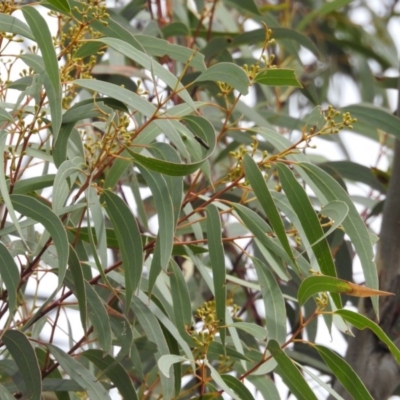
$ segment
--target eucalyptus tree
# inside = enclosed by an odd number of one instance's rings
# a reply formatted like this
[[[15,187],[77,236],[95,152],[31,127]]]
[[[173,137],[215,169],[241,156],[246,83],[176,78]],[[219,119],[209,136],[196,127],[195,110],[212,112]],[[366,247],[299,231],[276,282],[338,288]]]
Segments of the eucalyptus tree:
[[[389,109],[387,89],[397,87],[397,78],[384,78],[385,72],[397,67],[396,47],[388,31],[396,16],[395,4],[377,14],[366,3],[341,0],[273,3],[231,0],[169,0],[117,2],[111,6],[100,1],[49,0],[38,3],[11,1],[0,3],[1,56],[0,107],[1,220],[0,233],[1,321],[0,398],[109,399],[117,393],[124,399],[255,398],[279,399],[284,386],[298,400],[324,398],[385,399],[396,390],[400,352],[397,346],[398,272],[397,218],[398,162],[396,152],[391,173],[381,170],[379,161],[390,156],[400,121]],[[345,139],[350,130],[376,141],[380,158],[365,167],[351,160]],[[341,331],[350,340],[346,359],[316,339],[322,326]],[[342,108],[340,96],[351,82],[362,101]],[[383,223],[376,268],[373,251],[378,236],[368,226],[383,213]],[[353,258],[357,257],[363,272],[363,281],[353,279]],[[333,153],[321,157],[314,148],[327,142]],[[358,312],[345,308],[346,304],[357,305],[360,298],[367,298]],[[354,195],[354,182],[368,188],[363,195]],[[369,15],[369,20],[358,24],[357,15]],[[343,155],[344,161],[332,161],[335,152]]]

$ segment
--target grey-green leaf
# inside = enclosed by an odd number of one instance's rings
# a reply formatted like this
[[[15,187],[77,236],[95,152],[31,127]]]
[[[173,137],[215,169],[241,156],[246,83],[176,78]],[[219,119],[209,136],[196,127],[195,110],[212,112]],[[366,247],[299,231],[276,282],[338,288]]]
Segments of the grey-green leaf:
[[[7,290],[8,306],[10,314],[12,315],[18,306],[17,291],[20,278],[19,270],[12,256],[3,243],[0,242],[0,276]]]
[[[130,307],[131,300],[134,292],[138,286],[142,275],[143,257],[142,241],[140,232],[134,216],[124,201],[111,191],[106,190],[102,193],[106,203],[106,209],[112,223],[119,246],[121,254],[125,276],[126,302],[125,310],[127,311]]]
[[[7,330],[2,337],[3,341],[11,355],[17,365],[25,386],[24,394],[28,399],[38,400],[41,398],[42,386],[41,374],[37,358],[34,350],[28,339],[22,332],[15,330]]]
[[[72,379],[86,390],[91,400],[111,400],[110,396],[99,380],[87,369],[80,363],[73,358],[57,347],[53,345],[47,345],[50,351],[60,365],[71,378]]]

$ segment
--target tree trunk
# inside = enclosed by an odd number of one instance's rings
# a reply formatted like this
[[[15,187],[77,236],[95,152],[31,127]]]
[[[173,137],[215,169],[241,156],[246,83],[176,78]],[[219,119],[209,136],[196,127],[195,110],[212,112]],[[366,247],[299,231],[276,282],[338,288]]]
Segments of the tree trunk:
[[[382,222],[376,260],[378,268],[381,290],[392,292],[395,296],[380,298],[380,318],[379,325],[394,342],[398,347],[400,343],[399,327],[400,323],[400,209],[400,141],[396,139],[392,171],[383,212]],[[345,359],[352,367],[364,383],[375,400],[387,400],[400,384],[400,367],[385,345],[369,330],[366,329],[362,331],[354,330],[355,337],[351,337],[348,341],[348,347]],[[377,322],[370,300],[366,300],[361,303],[361,312]],[[346,399],[352,399],[343,388],[337,380],[333,388]],[[399,78],[399,89],[398,108],[396,113],[400,118],[400,76]],[[329,399],[333,399],[332,395]]]

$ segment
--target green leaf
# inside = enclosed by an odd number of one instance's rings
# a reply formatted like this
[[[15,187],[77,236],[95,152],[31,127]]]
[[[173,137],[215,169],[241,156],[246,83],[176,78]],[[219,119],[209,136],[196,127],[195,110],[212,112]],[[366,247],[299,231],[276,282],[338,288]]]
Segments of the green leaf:
[[[158,233],[153,260],[158,256],[159,260],[153,262],[150,270],[149,285],[149,289],[150,291],[160,271],[167,268],[172,251],[173,245],[175,225],[174,220],[174,210],[171,196],[166,181],[162,175],[148,170],[140,166],[139,169],[153,195],[158,215],[159,232]]]
[[[14,259],[3,243],[0,242],[0,275],[1,279],[4,284],[7,291],[8,307],[10,315],[13,315],[18,305],[17,291],[20,279],[20,275],[18,267],[15,262]]]
[[[288,264],[293,266],[293,268],[297,268],[297,266],[292,260],[287,253],[279,243],[267,235],[272,232],[272,231],[268,224],[257,214],[253,211],[241,205],[232,202],[232,205],[245,226],[253,233],[260,244],[270,251],[275,254]],[[282,265],[278,264],[280,269],[279,273],[283,276],[287,276],[288,274],[286,267]]]
[[[9,194],[9,190],[7,182],[5,173],[0,173],[0,193],[3,200],[7,208],[8,213],[21,239],[25,242],[24,236],[18,219],[15,213],[15,211]],[[4,130],[0,130],[0,165],[5,165],[5,161],[4,156],[6,149],[6,143],[8,135],[8,132]]]
[[[281,400],[279,393],[275,384],[272,380],[268,375],[259,376],[251,375],[245,379],[247,379],[252,383],[265,399],[272,400]]]
[[[60,365],[71,378],[84,389],[87,390],[87,393],[91,400],[111,400],[110,396],[99,380],[87,369],[80,363],[60,349],[53,345],[48,344],[48,347],[51,353]]]
[[[15,330],[8,330],[3,334],[2,339],[7,348],[18,367],[18,369],[22,377],[25,389],[23,394],[28,398],[35,399],[40,399],[42,391],[42,385],[41,374],[37,358],[34,350],[31,344],[27,338],[22,332]]]
[[[320,222],[311,204],[308,196],[303,188],[293,175],[293,173],[284,164],[280,163],[277,166],[282,186],[289,201],[298,217],[313,251],[321,271],[323,274],[335,277],[336,271],[328,243],[325,239],[320,240],[324,233],[321,227]],[[332,297],[337,307],[342,309],[341,297],[333,293]]]
[[[294,263],[296,263],[291,249],[281,217],[262,174],[254,160],[247,154],[246,154],[243,161],[246,177],[248,180],[270,223],[285,250]]]
[[[0,400],[15,400],[15,397],[2,385],[0,385]],[[1,24],[1,20],[0,22]]]
[[[0,16],[0,20],[1,32],[7,32],[20,35],[29,39],[34,40],[34,35],[30,29],[25,23],[18,19],[10,15],[5,14],[1,13]]]
[[[126,41],[114,38],[101,38],[99,40],[137,63],[158,77],[180,96],[184,102],[189,105],[195,110],[196,108],[192,98],[175,75],[165,68],[142,51],[141,51],[127,43]]]
[[[331,350],[323,346],[317,345],[315,347],[322,358],[325,362],[328,367],[330,368],[336,379],[338,379],[343,386],[351,396],[355,399],[366,399],[373,400],[373,398],[363,383],[347,362]]]
[[[113,382],[115,386],[124,400],[135,400],[139,398],[135,390],[130,377],[124,367],[119,363],[109,354],[104,354],[101,350],[95,349],[91,349],[82,353],[83,356],[88,359],[94,364],[102,371],[106,371],[105,373],[109,379]],[[110,365],[114,365],[111,369],[107,369]]]
[[[201,145],[195,140],[200,140],[203,146],[207,147],[206,151],[196,162],[183,164],[175,162],[167,161],[157,158],[152,158],[142,155],[127,148],[127,150],[132,156],[134,161],[147,168],[153,171],[172,176],[186,176],[198,170],[201,166],[211,155],[214,151],[216,144],[214,129],[212,125],[203,117],[193,115],[189,115],[182,118],[182,121],[186,123],[191,129],[194,135],[190,139],[186,136],[185,140],[189,145],[189,139],[201,152]]]
[[[210,259],[213,274],[213,278],[217,319],[219,320],[221,341],[224,346],[225,340],[225,328],[221,328],[226,324],[225,318],[226,308],[226,271],[224,255],[224,250],[222,240],[222,231],[218,209],[215,205],[211,204],[206,207],[207,221],[207,235]]]
[[[260,13],[254,0],[248,0],[244,1],[238,0],[224,0],[224,2],[232,5],[239,9],[241,11],[245,11],[255,15],[260,15]]]
[[[222,62],[212,66],[205,71],[200,74],[194,82],[202,82],[206,81],[221,82],[227,83],[244,95],[248,94],[248,89],[250,85],[249,79],[244,70],[235,64],[226,62]]]
[[[339,310],[334,313],[339,315],[343,318],[348,322],[360,330],[364,330],[366,328],[370,329],[381,341],[387,345],[389,350],[393,355],[396,359],[396,360],[400,365],[400,352],[399,348],[395,345],[385,333],[380,326],[371,320],[364,316],[355,312],[348,310]]]
[[[66,14],[70,14],[71,10],[70,6],[67,0],[46,0],[46,2],[50,4],[59,10],[65,13]]]
[[[271,271],[267,268],[257,259],[253,257],[253,260],[261,290],[262,297],[264,302],[265,314],[265,321],[268,332],[268,339],[274,339],[280,344],[285,342],[286,338],[286,308],[281,289]]]
[[[327,173],[312,164],[306,163],[300,163],[299,165],[306,173],[316,187],[321,191],[328,201],[339,200],[345,202],[350,210],[347,217],[343,222],[343,226],[347,235],[349,236],[354,247],[360,259],[367,286],[373,289],[378,289],[378,277],[376,267],[373,261],[374,255],[369,234],[364,222],[361,218],[356,207],[342,187]],[[377,297],[373,297],[372,300],[376,314],[379,312]]]
[[[174,364],[183,362],[188,360],[185,357],[172,354],[167,354],[169,355],[165,355],[161,356],[157,362],[160,372],[166,376],[168,379],[170,376],[170,367]]]
[[[320,292],[341,293],[357,297],[369,297],[373,295],[383,295],[381,296],[393,295],[392,293],[375,290],[340,279],[328,276],[315,275],[317,276],[311,276],[305,279],[301,284],[298,291],[298,296],[299,304],[302,305],[312,296]]]
[[[176,326],[179,331],[184,338],[189,336],[187,332],[187,328],[191,327],[192,323],[192,312],[191,301],[187,285],[181,270],[174,260],[171,260],[169,265],[170,271],[170,276],[171,293],[173,304],[174,313]]]
[[[127,312],[130,306],[131,300],[134,292],[137,288],[141,279],[143,263],[143,252],[141,235],[135,219],[125,202],[115,194],[107,190],[102,193],[106,203],[106,209],[112,223],[118,243],[121,254],[125,276],[126,303],[126,307],[125,311]]]
[[[348,106],[342,109],[342,112],[349,112],[353,118],[357,118],[357,123],[354,124],[354,131],[357,132],[364,126],[368,127],[368,129],[373,129],[376,131],[381,130],[392,135],[398,139],[400,139],[400,134],[398,127],[400,123],[400,118],[394,115],[389,111],[372,104],[365,104],[359,104]],[[360,133],[364,133],[361,129]]]
[[[14,194],[10,196],[14,209],[18,212],[42,224],[51,237],[57,250],[58,260],[58,285],[61,286],[65,276],[69,253],[68,237],[64,227],[59,217],[49,208],[41,202],[30,196]]]
[[[85,290],[86,292],[89,318],[93,325],[94,331],[97,336],[100,346],[108,353],[111,349],[112,342],[111,339],[111,329],[109,317],[107,313],[106,309],[100,297],[99,296],[89,283],[85,281]]]
[[[301,84],[297,78],[293,70],[285,69],[279,69],[269,68],[258,73],[254,79],[254,83],[255,82],[266,85],[273,86],[290,86],[303,88]]]
[[[31,29],[35,39],[41,52],[44,65],[45,74],[49,79],[51,85],[54,91],[54,96],[49,96],[51,114],[52,116],[52,130],[55,137],[57,137],[61,124],[61,85],[58,61],[50,31],[49,30],[47,22],[45,20],[35,8],[28,6],[22,8],[23,15]]]
[[[170,355],[170,351],[158,321],[149,307],[138,298],[134,296],[132,302],[132,307],[134,312],[148,339],[157,345],[157,351],[155,354],[156,359],[160,359],[164,355]],[[162,373],[160,376],[161,383],[163,390],[163,395],[167,398],[172,398],[174,390],[174,377],[172,373],[169,379]]]
[[[234,390],[233,391],[229,385],[228,385],[215,368],[211,365],[207,359],[203,359],[206,366],[210,369],[211,376],[217,385],[228,395],[232,398],[236,400],[243,400]]]
[[[0,107],[0,123],[3,124],[5,122],[13,122],[14,119],[13,118],[11,114],[2,107]]]
[[[323,16],[335,11],[338,11],[338,9],[345,6],[349,4],[353,0],[335,0],[323,4],[321,7],[310,12],[301,20],[296,29],[300,31],[307,27],[312,21],[320,16]]]
[[[237,329],[240,329],[249,333],[255,338],[260,341],[266,341],[268,334],[268,330],[254,323],[244,322],[236,322],[227,326],[229,327],[233,327]]]
[[[288,387],[294,396],[299,400],[318,400],[314,393],[304,379],[304,378],[298,369],[293,362],[280,347],[280,345],[274,340],[269,340],[268,343],[267,348],[278,364],[279,368],[276,372],[281,376],[284,382]]]
[[[249,390],[244,384],[235,377],[231,375],[221,375],[222,380],[238,395],[241,400],[254,400],[254,398]]]
[[[156,107],[151,103],[145,99],[133,92],[120,86],[110,83],[102,81],[91,79],[78,79],[71,82],[81,87],[100,93],[104,94],[112,98],[120,101],[143,114],[147,117],[152,117],[156,112]]]
[[[77,298],[79,307],[80,318],[82,325],[84,331],[86,331],[87,309],[87,300],[85,284],[81,263],[77,254],[74,248],[70,245],[69,252],[69,259],[68,263],[71,273],[74,285],[74,293]]]

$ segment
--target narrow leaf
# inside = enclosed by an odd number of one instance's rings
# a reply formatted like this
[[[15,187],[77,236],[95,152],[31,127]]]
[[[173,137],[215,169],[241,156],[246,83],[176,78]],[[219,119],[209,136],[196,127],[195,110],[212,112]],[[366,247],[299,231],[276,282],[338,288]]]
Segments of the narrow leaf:
[[[35,40],[32,32],[26,24],[20,20],[10,15],[4,14],[0,14],[0,20],[1,32],[7,32],[20,35],[29,39]]]
[[[281,69],[269,68],[265,70],[258,73],[254,79],[255,82],[266,85],[273,86],[285,86],[302,87],[293,70],[285,69]]]
[[[50,351],[60,365],[70,377],[84,389],[87,390],[88,395],[91,400],[111,400],[110,396],[99,380],[87,369],[80,363],[60,349],[53,345],[47,345]]]
[[[314,393],[304,379],[298,368],[296,367],[292,361],[280,347],[278,343],[274,340],[269,340],[268,343],[267,348],[278,364],[279,368],[277,371],[294,396],[299,400],[318,400]]]
[[[93,325],[94,331],[97,336],[100,346],[108,353],[111,349],[111,330],[109,317],[107,313],[106,309],[100,297],[99,296],[89,283],[85,281],[85,288],[87,297],[88,305],[89,317]]]
[[[84,352],[83,356],[90,360],[94,364],[102,371],[106,371],[105,373],[108,377],[114,384],[118,390],[120,394],[124,400],[135,400],[139,398],[135,390],[130,377],[124,367],[114,359],[111,355],[105,354],[100,350],[96,349],[92,349]],[[114,365],[111,369],[107,369],[110,365]]]
[[[254,323],[244,322],[236,322],[227,326],[229,327],[233,327],[239,329],[240,329],[249,333],[255,338],[260,341],[264,341],[267,339],[268,333],[267,329],[264,328]]]
[[[67,14],[70,14],[71,10],[70,6],[67,0],[46,0],[48,3],[55,7],[59,10]]]
[[[373,400],[373,398],[363,383],[358,376],[346,361],[339,356],[331,350],[323,346],[317,345],[315,347],[322,358],[325,362],[328,367],[330,368],[336,379],[338,379],[343,386],[351,396],[355,399],[366,399]]]
[[[61,286],[65,276],[69,253],[68,238],[64,227],[59,217],[49,208],[39,201],[32,197],[23,195],[12,194],[10,197],[15,210],[23,215],[33,219],[42,224],[51,237],[57,250],[58,260],[58,278],[59,286]]]
[[[226,304],[226,271],[222,238],[222,231],[218,209],[215,205],[210,204],[206,209],[207,217],[207,234],[210,259],[213,275],[214,288],[216,308],[216,313],[220,326],[224,326],[226,324],[225,320]],[[224,344],[225,338],[225,328],[220,328],[221,343]]]
[[[270,223],[281,243],[283,248],[284,248],[289,256],[295,264],[295,260],[291,249],[281,217],[262,174],[254,160],[250,156],[246,154],[243,162],[245,170],[246,176],[256,196],[268,218]]]
[[[157,363],[160,371],[168,378],[170,377],[170,368],[173,364],[178,363],[180,363],[187,360],[185,357],[172,354],[168,354],[170,355],[164,355],[158,359]]]
[[[355,312],[348,310],[342,310],[344,309],[334,312],[344,318],[347,321],[358,329],[363,330],[367,328],[374,332],[377,337],[384,343],[388,346],[388,348],[393,355],[396,359],[396,360],[400,365],[400,352],[399,348],[395,345],[385,333],[380,326],[371,320],[364,316]]]
[[[0,242],[0,273],[1,279],[4,284],[7,291],[8,307],[11,316],[17,308],[18,304],[17,293],[20,277],[19,269],[14,260],[12,256],[3,243]]]
[[[106,190],[103,194],[106,204],[107,212],[113,225],[121,254],[125,276],[126,302],[126,313],[130,306],[131,300],[134,292],[138,286],[142,275],[143,257],[143,253],[141,235],[135,219],[132,213],[122,199],[110,191]]]
[[[347,235],[349,236],[354,247],[360,259],[365,278],[366,284],[370,288],[379,290],[377,270],[373,261],[374,255],[371,242],[368,231],[354,204],[342,187],[327,173],[312,164],[306,163],[300,163],[299,165],[306,173],[316,187],[321,191],[328,201],[339,200],[345,202],[350,210],[347,217],[343,222],[343,226]],[[377,297],[373,297],[372,300],[376,314],[379,312]]]
[[[303,188],[293,175],[293,173],[284,164],[280,163],[277,166],[282,186],[289,201],[298,217],[310,244],[314,244],[312,248],[319,266],[323,274],[335,277],[336,271],[332,256],[326,239],[320,240],[324,233],[321,227],[320,222],[313,208],[308,196]],[[332,297],[337,307],[342,309],[341,297],[333,293]]]
[[[42,385],[41,374],[37,358],[34,350],[31,344],[27,338],[22,332],[15,330],[7,330],[2,337],[3,341],[11,355],[17,365],[25,386],[25,394],[26,398],[36,399],[40,399],[42,390]]]
[[[221,375],[222,380],[238,395],[241,400],[254,400],[254,398],[248,388],[240,381],[235,377],[231,375]]]
[[[57,115],[56,119],[53,118],[52,125],[53,134],[57,137],[61,124],[60,112],[61,104],[61,85],[58,62],[50,31],[49,30],[48,25],[45,20],[35,8],[28,6],[22,8],[23,15],[31,29],[42,55],[43,61],[45,68],[45,72],[48,77],[55,94],[55,98],[50,99],[50,110],[58,109],[56,113],[52,112],[52,116]]]
[[[268,338],[276,340],[280,344],[285,342],[286,338],[286,311],[285,302],[280,287],[271,271],[267,268],[257,259],[253,257],[253,260],[261,290],[262,297],[264,302],[265,314],[265,321],[268,332]]]

